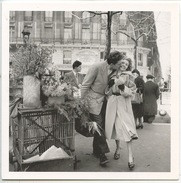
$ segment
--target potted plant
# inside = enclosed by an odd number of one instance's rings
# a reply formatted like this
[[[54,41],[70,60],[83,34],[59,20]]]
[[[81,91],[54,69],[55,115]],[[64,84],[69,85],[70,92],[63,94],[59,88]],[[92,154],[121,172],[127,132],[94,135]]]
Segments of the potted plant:
[[[23,106],[25,107],[32,108],[36,108],[41,107],[40,96],[40,79],[45,69],[52,61],[52,55],[54,52],[54,48],[52,47],[44,47],[40,45],[32,44],[27,44],[29,45],[24,45],[17,48],[15,52],[10,54],[10,60],[12,64],[11,68],[13,73],[14,73],[14,79],[18,81],[18,78],[23,78]]]

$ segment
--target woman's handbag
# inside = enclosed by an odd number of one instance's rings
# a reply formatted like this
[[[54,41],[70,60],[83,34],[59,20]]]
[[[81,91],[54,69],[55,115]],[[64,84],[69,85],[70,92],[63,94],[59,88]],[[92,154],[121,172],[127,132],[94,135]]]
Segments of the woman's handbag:
[[[143,102],[142,94],[140,93],[135,93],[132,97],[131,103],[132,101],[133,105],[135,102],[135,104],[139,104]]]

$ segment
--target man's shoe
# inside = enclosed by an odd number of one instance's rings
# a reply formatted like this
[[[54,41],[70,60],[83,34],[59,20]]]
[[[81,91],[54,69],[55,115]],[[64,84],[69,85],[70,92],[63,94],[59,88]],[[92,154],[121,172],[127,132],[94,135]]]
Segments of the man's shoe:
[[[109,162],[109,161],[105,155],[101,155],[100,158],[100,165],[102,166],[107,165],[105,164]]]
[[[93,152],[92,155],[97,158],[100,158],[100,154],[96,153]]]

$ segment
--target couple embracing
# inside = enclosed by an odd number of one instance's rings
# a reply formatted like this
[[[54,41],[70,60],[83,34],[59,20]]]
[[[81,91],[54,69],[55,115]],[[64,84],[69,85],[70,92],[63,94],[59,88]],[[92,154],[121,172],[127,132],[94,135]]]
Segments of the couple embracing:
[[[132,94],[136,89],[133,78],[131,72],[131,60],[119,51],[113,51],[109,56],[106,61],[95,64],[91,67],[86,75],[82,84],[81,91],[81,98],[87,98],[89,106],[91,120],[96,122],[106,131],[101,136],[97,133],[94,134],[93,145],[93,153],[95,156],[100,158],[100,165],[105,166],[109,161],[105,154],[110,152],[106,139],[115,139],[116,147],[114,155],[114,159],[117,160],[120,158],[120,141],[124,140],[127,144],[128,150],[128,166],[131,171],[135,167],[134,159],[132,151],[132,140],[138,138],[135,125],[134,118],[132,110],[131,102],[131,98]]]

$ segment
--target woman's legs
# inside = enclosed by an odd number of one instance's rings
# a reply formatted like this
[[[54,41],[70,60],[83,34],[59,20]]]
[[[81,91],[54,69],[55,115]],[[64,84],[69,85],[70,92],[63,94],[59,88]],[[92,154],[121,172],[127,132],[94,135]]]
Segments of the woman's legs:
[[[116,150],[114,155],[114,159],[117,160],[120,158],[120,150],[121,148],[120,144],[120,140],[115,140],[116,144]]]
[[[138,127],[142,129],[143,127],[143,117],[139,117],[141,118],[138,118],[139,123]]]
[[[133,159],[132,146],[132,140],[128,142],[127,142],[128,156],[128,162],[130,162],[130,163],[134,161]]]
[[[116,152],[118,152],[119,153],[121,148],[120,144],[120,140],[115,140],[116,144]]]
[[[137,122],[139,122],[139,118],[134,117],[136,118],[134,118],[135,120],[136,129],[140,128],[139,127],[139,123]]]

